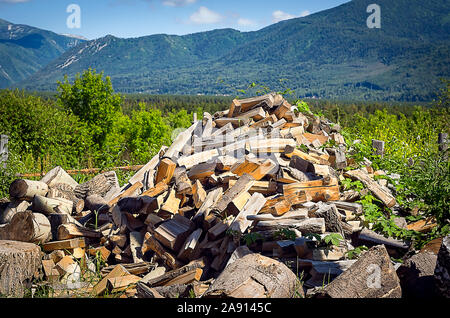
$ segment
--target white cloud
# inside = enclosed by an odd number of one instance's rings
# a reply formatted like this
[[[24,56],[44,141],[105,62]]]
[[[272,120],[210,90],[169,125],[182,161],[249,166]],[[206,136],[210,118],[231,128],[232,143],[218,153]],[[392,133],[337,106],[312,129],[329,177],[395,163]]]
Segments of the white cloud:
[[[303,10],[299,16],[300,17],[305,17],[309,15],[310,15],[310,11],[309,10],[305,10],[304,12]]]
[[[280,10],[279,10],[272,12],[272,21],[275,23],[285,20],[295,18],[295,16],[291,14],[284,12]]]
[[[239,24],[237,25],[244,26],[253,26],[257,24],[253,21],[249,19],[241,18],[239,18],[237,22]]]
[[[275,23],[285,20],[286,20],[299,17],[305,17],[311,14],[309,10],[305,10],[303,11],[298,15],[293,15],[279,10],[272,12],[272,21]]]
[[[163,5],[173,7],[179,7],[187,5],[196,3],[198,1],[196,0],[164,0],[162,3]]]
[[[223,17],[219,14],[203,6],[201,6],[196,12],[191,15],[189,20],[191,23],[198,24],[214,24],[219,22],[222,21]]]

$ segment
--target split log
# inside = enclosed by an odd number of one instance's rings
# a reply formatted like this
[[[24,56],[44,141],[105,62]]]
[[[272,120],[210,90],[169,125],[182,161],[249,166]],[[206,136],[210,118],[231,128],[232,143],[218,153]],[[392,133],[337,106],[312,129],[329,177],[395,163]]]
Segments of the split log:
[[[147,251],[151,251],[155,252],[158,256],[160,258],[166,263],[166,265],[173,269],[180,268],[183,264],[178,260],[160,244],[156,238],[148,232],[147,232],[144,237],[144,241],[142,247],[142,252],[143,256]]]
[[[156,185],[156,186],[142,193],[141,196],[157,197],[158,196],[168,190],[168,185],[162,182],[157,184]]]
[[[266,114],[263,108],[261,107],[257,107],[259,108],[255,108],[247,112],[241,114],[237,117],[235,118],[243,120],[252,119],[255,121],[255,122],[261,120],[266,117]]]
[[[115,266],[113,270],[101,280],[98,284],[94,286],[93,291],[94,294],[98,296],[104,293],[107,289],[108,279],[120,277],[122,277],[130,274],[121,264]]]
[[[319,202],[320,201],[326,202],[327,201],[336,201],[340,199],[340,195],[338,182],[336,178],[324,178],[324,179],[313,181],[302,182],[284,185],[283,188],[283,193],[287,196],[297,193],[300,191],[304,191],[307,195],[311,196],[311,201]]]
[[[286,157],[291,158],[294,156],[296,156],[309,162],[313,164],[321,164],[321,161],[305,153],[300,150],[295,148],[296,146],[297,145],[292,146],[288,145],[285,149],[284,154]]]
[[[252,221],[247,220],[247,216],[254,215],[258,214],[266,202],[266,198],[262,194],[258,193],[254,193],[245,205],[244,207],[231,224],[230,226],[230,230],[240,232],[238,233],[243,234],[252,223]]]
[[[107,285],[106,290],[110,293],[116,293],[125,290],[135,284],[142,279],[138,276],[133,275],[129,274],[131,275],[120,276],[122,277],[108,278],[107,281]]]
[[[289,166],[298,170],[305,173],[309,172],[314,174],[316,173],[315,169],[316,165],[296,155],[293,155],[291,158]]]
[[[145,165],[128,180],[128,183],[131,185],[139,181],[143,182],[144,178],[144,175],[148,173],[149,171],[154,170],[157,166],[162,155],[168,148],[164,145],[160,150],[157,155],[156,155]]]
[[[17,199],[31,201],[35,195],[40,195],[45,196],[49,189],[47,184],[43,182],[29,180],[19,179],[12,182],[9,189],[10,196]]]
[[[162,160],[161,161],[158,168],[155,181],[157,184],[161,182],[168,184],[169,184],[173,176],[175,171],[176,165],[173,161],[167,158],[166,158]]]
[[[325,222],[323,218],[310,218],[303,220],[294,220],[286,219],[278,221],[260,221],[256,224],[255,228],[258,230],[268,230],[291,229],[298,229],[301,233],[305,234],[312,233],[321,234],[325,233],[326,229]]]
[[[216,204],[222,200],[223,193],[223,189],[221,188],[217,188],[217,189],[209,191],[205,200],[200,208],[196,213],[193,218],[193,221],[197,223],[201,224],[205,218],[206,217],[207,217],[212,209]]]
[[[186,194],[191,195],[193,191],[192,186],[193,188],[191,181],[188,177],[186,170],[184,167],[177,167],[175,170],[174,174],[175,180],[176,190],[178,194]]]
[[[58,227],[58,240],[65,240],[80,237],[97,238],[101,238],[103,233],[93,230],[83,227],[78,226],[74,224],[68,223],[70,224],[63,224]]]
[[[23,297],[26,288],[31,288],[31,283],[33,278],[41,266],[41,252],[39,246],[29,243],[5,240],[0,240],[0,294],[16,297]]]
[[[295,220],[303,220],[308,218],[308,210],[306,209],[297,209],[299,210],[290,211],[286,213],[281,216],[275,216],[271,214],[265,214],[251,215],[247,216],[247,219],[253,221],[279,221],[288,219]]]
[[[199,180],[196,180],[195,184],[193,185],[192,190],[193,198],[195,207],[198,209],[200,208],[206,199],[207,195],[207,194]]]
[[[362,254],[354,264],[334,280],[321,291],[319,297],[342,298],[401,298],[402,292],[399,279],[392,264],[389,256],[384,246],[379,245]]]
[[[130,232],[130,247],[133,260],[134,263],[138,263],[143,262],[142,245],[144,237],[143,236],[140,232],[134,231],[135,232]]]
[[[353,179],[356,179],[360,181],[379,199],[389,208],[393,207],[396,203],[395,199],[388,191],[384,189],[376,182],[366,173],[363,170],[359,169],[357,170],[347,171],[344,175],[349,177]]]
[[[154,268],[147,274],[141,279],[141,283],[146,284],[151,280],[155,278],[159,277],[165,274],[166,272],[166,268],[162,266],[156,266],[158,267]]]
[[[329,137],[327,136],[315,134],[308,133],[304,133],[303,135],[308,141],[312,143],[316,140],[318,140],[321,146],[326,143],[329,139]]]
[[[113,198],[108,201],[108,205],[111,206],[115,205],[120,199],[128,196],[132,196],[139,193],[141,191],[139,191],[143,186],[143,184],[139,181],[129,187],[119,194],[114,196]]]
[[[249,156],[245,156],[244,160],[239,160],[241,161],[236,162],[236,164],[231,167],[231,172],[236,175],[241,176],[246,173],[249,174],[259,167],[259,161],[255,159],[250,158]]]
[[[152,270],[155,266],[155,264],[154,263],[146,262],[138,262],[140,263],[121,264],[122,267],[126,269],[129,274],[136,275],[140,275],[145,274]],[[101,269],[101,273],[102,277],[104,277],[108,275],[116,266],[117,265],[110,265],[112,266],[108,266]]]
[[[206,265],[204,259],[193,261],[186,265],[182,267],[168,272],[162,275],[148,281],[146,285],[150,287],[163,286],[169,286],[177,284],[186,284],[190,283],[194,280],[199,280],[202,274],[202,270]]]
[[[399,240],[391,238],[387,238],[382,235],[375,232],[366,228],[365,228],[358,234],[358,244],[363,244],[370,247],[376,245],[384,244],[388,251],[392,254],[397,254],[392,250],[399,249],[404,252],[409,249],[409,244]]]
[[[176,193],[175,189],[172,189],[169,194],[169,195],[159,211],[158,215],[166,219],[166,215],[172,215],[177,214],[180,206],[181,201],[180,199],[176,197]]]
[[[184,166],[187,168],[185,169],[190,169],[196,165],[207,162],[219,156],[219,153],[217,149],[211,149],[213,150],[208,150],[203,152],[192,154],[194,155],[180,157],[178,160],[178,165],[180,166]]]
[[[277,172],[278,168],[277,164],[268,158],[266,161],[261,164],[254,170],[249,173],[256,181],[260,181],[262,179],[267,175],[274,174]]]
[[[200,236],[202,235],[203,230],[200,228],[193,232],[192,232],[190,236],[185,241],[183,246],[180,250],[177,257],[180,259],[185,260],[190,260],[192,255],[193,255],[194,251],[197,247],[199,243]]]
[[[76,238],[72,239],[60,241],[49,242],[42,245],[43,250],[46,252],[51,252],[57,250],[72,250],[76,248],[82,248],[86,247],[86,243],[84,239],[85,238]]]
[[[225,211],[227,207],[234,198],[244,191],[248,191],[251,187],[255,181],[253,177],[247,174],[242,175],[236,183],[236,184],[225,192],[221,200],[217,203],[213,209],[216,213],[221,215]]]
[[[200,126],[201,128],[201,121],[197,121],[186,130],[180,133],[169,148],[165,152],[163,157],[171,159],[175,161],[178,157],[183,148],[189,141],[190,140],[195,129]]]
[[[246,112],[260,105],[263,107],[268,107],[268,108],[272,107],[274,102],[274,97],[270,94],[266,94],[268,95],[259,96],[240,100],[236,99],[232,102],[228,115],[229,119],[243,112]]]
[[[248,119],[229,118],[223,117],[215,120],[216,127],[220,128],[231,123],[234,128],[242,127],[240,126],[248,125],[249,121]]]
[[[177,253],[180,249],[182,245],[195,227],[192,221],[187,218],[177,214],[171,219],[159,225],[156,229],[154,234],[155,238],[159,241],[166,247]]]
[[[33,213],[30,211],[16,213],[9,223],[0,227],[0,240],[11,240],[34,243],[43,243],[47,242],[52,238],[50,221],[44,215],[37,213]]]
[[[50,187],[52,187],[58,184],[64,184],[69,186],[72,190],[76,187],[78,186],[78,184],[62,167],[58,166],[48,172],[40,181],[45,183]]]
[[[188,171],[188,176],[190,180],[203,180],[213,175],[214,175],[217,163],[215,162],[208,162],[206,163],[202,163],[198,164],[191,168],[189,172]]]
[[[299,283],[295,274],[285,265],[273,259],[257,254],[250,254],[238,259],[224,269],[224,270],[205,293],[202,297],[209,298],[215,297],[228,298],[292,298],[297,291],[303,294],[303,290]]]
[[[137,297],[140,298],[189,298],[190,293],[193,289],[192,284],[184,285],[159,286],[157,287],[151,288],[146,285],[142,282],[138,282],[137,286]]]
[[[237,216],[244,207],[251,197],[250,193],[246,191],[241,193],[232,200],[228,206],[226,211],[226,215],[229,216],[230,215]]]
[[[256,192],[266,195],[275,194],[277,190],[277,183],[273,181],[256,181],[248,191],[251,195],[252,194]],[[229,186],[232,187],[236,184],[237,180],[229,180]]]
[[[253,152],[277,153],[283,153],[287,147],[291,146],[292,147],[296,147],[296,143],[294,139],[275,138],[270,139],[263,139],[253,140],[249,141],[250,149]]]
[[[251,125],[250,128],[256,129],[261,128],[266,128],[268,127],[277,121],[277,117],[275,115],[271,115]]]

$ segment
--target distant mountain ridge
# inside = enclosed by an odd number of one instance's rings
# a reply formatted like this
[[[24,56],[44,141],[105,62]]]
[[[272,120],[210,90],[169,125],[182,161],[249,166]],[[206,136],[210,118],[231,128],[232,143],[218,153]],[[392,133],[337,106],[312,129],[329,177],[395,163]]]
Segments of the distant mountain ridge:
[[[17,86],[32,90],[55,90],[57,80],[61,80],[66,73],[70,78],[90,67],[103,71],[111,78],[116,91],[131,93],[175,94],[236,94],[236,88],[241,88],[252,82],[263,83],[274,91],[288,87],[296,91],[297,96],[363,100],[382,100],[427,101],[433,99],[441,84],[440,79],[450,77],[450,8],[447,0],[377,0],[382,10],[381,29],[370,29],[366,26],[367,8],[373,1],[355,0],[337,7],[304,17],[283,21],[254,32],[242,32],[231,29],[224,29],[179,36],[160,34],[137,38],[125,39],[108,36],[96,40],[83,42],[67,51]]]
[[[16,24],[0,19],[0,88],[9,86],[25,79],[36,72],[41,69],[53,60],[69,49],[74,47],[83,42],[83,40],[61,35],[25,25]]]

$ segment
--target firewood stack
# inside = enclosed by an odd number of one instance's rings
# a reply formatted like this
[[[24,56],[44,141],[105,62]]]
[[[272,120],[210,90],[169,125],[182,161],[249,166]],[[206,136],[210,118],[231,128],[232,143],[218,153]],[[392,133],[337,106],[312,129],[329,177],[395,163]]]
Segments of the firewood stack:
[[[158,154],[131,178],[126,186],[120,187],[114,172],[103,173],[83,184],[78,184],[60,167],[53,169],[41,181],[17,180],[11,185],[11,199],[1,215],[0,239],[41,243],[45,255],[42,262],[46,280],[78,290],[83,288],[95,295],[122,292],[124,297],[165,297],[188,296],[193,291],[198,298],[214,288],[214,281],[226,274],[230,264],[244,259],[247,254],[258,253],[290,266],[290,260],[300,258],[291,268],[305,272],[307,280],[305,287],[322,286],[325,277],[333,279],[356,262],[346,259],[364,225],[362,206],[354,202],[360,198],[357,191],[341,191],[340,182],[345,176],[361,182],[389,208],[397,204],[389,189],[372,177],[383,172],[373,170],[368,161],[365,167],[350,171],[343,170],[355,164],[346,155],[349,148],[340,132],[340,126],[311,114],[300,113],[279,94],[268,95],[233,101],[230,109],[212,115],[205,113],[203,118],[177,136],[170,147],[162,147]],[[97,270],[93,264],[100,260],[107,265],[101,272],[103,279],[90,285],[75,275]],[[372,240],[373,245],[383,244],[387,247],[408,249],[405,244],[389,239],[381,239],[365,228],[365,242]],[[320,240],[331,233],[339,233],[344,240],[337,246],[321,246]],[[289,285],[290,274],[275,278],[284,286]],[[235,295],[246,298],[245,288]]]

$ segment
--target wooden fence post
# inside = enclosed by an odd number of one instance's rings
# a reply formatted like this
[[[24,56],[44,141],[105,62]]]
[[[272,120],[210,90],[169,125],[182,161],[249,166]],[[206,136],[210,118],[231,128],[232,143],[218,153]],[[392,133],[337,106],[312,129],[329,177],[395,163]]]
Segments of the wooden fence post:
[[[0,138],[0,166],[3,166],[1,167],[6,168],[6,163],[8,159],[8,145],[9,137],[6,135],[1,135]]]
[[[383,141],[372,139],[372,146],[375,150],[375,154],[380,156],[382,159],[384,156],[384,150],[385,142]]]
[[[444,158],[447,159],[448,157],[448,134],[446,133],[439,133],[438,137],[439,151],[443,153]]]

